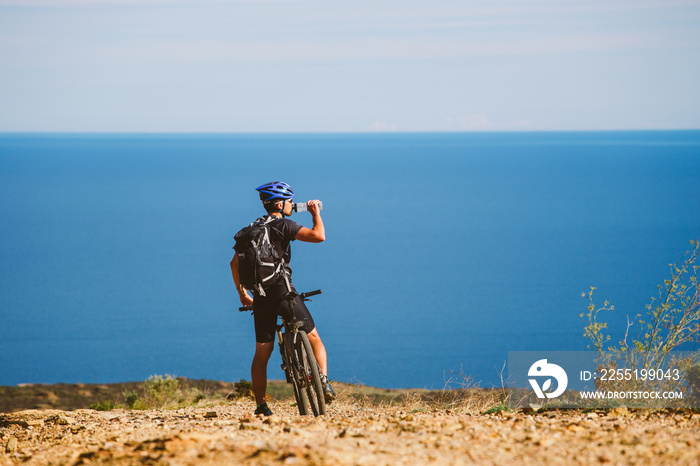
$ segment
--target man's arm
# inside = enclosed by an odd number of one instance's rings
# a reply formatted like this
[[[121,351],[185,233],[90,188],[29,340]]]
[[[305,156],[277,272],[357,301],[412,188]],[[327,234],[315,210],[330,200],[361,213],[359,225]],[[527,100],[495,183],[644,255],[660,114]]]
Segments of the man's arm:
[[[237,290],[239,294],[239,298],[241,302],[244,306],[251,305],[253,304],[253,298],[248,294],[246,289],[240,284],[238,269],[238,257],[237,253],[235,253],[230,263],[231,270],[233,279]]]
[[[318,206],[319,200],[312,200],[307,203],[309,212],[312,216],[313,223],[313,227],[310,229],[306,227],[302,227],[296,234],[295,239],[306,242],[319,243],[325,241],[325,230]]]

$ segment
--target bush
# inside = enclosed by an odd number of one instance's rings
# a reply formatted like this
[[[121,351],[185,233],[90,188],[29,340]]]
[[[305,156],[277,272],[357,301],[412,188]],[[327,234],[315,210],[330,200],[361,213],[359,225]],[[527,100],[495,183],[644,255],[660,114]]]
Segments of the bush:
[[[110,411],[114,409],[115,409],[116,405],[114,401],[110,400],[102,402],[97,402],[90,405],[89,408],[92,409],[99,411]]]
[[[238,382],[234,382],[234,392],[228,395],[227,399],[249,398],[254,399],[253,387],[252,382],[242,379]]]
[[[143,396],[134,391],[125,391],[122,395],[127,406],[131,409],[166,409],[176,407],[180,407],[188,404],[186,398],[179,388],[179,380],[167,374],[165,376],[157,375],[153,375],[144,381],[143,388]],[[202,397],[196,397],[195,403],[204,398],[203,394]]]
[[[631,320],[627,316],[627,326],[624,334],[617,344],[609,344],[611,336],[606,333],[607,323],[599,321],[600,313],[614,311],[614,306],[605,300],[602,307],[597,307],[593,299],[594,287],[582,296],[588,298],[587,312],[580,315],[587,323],[584,329],[584,337],[590,340],[592,347],[598,354],[599,369],[614,369],[621,366],[632,370],[641,369],[677,368],[686,376],[682,378],[690,392],[695,391],[693,374],[698,372],[698,361],[695,355],[677,357],[673,352],[679,350],[682,345],[697,341],[700,330],[700,297],[697,274],[700,266],[696,264],[700,249],[700,241],[694,240],[689,242],[692,247],[677,264],[670,264],[671,271],[670,278],[657,287],[659,295],[658,299],[654,298],[646,307],[646,312],[638,314]],[[640,386],[635,379],[620,381],[608,381],[603,388],[597,383],[598,389],[632,390]],[[656,381],[655,387],[667,390],[677,389],[669,379]],[[629,332],[632,327],[636,327],[638,331],[637,337],[628,342]]]
[[[125,401],[128,408],[133,409],[134,409],[139,402],[140,401],[140,397],[137,392],[129,391],[125,391],[122,395]]]
[[[178,395],[178,380],[167,374],[165,376],[155,375],[150,376],[144,383],[144,387],[146,392],[146,397],[153,401],[155,404],[163,403],[177,397]]]

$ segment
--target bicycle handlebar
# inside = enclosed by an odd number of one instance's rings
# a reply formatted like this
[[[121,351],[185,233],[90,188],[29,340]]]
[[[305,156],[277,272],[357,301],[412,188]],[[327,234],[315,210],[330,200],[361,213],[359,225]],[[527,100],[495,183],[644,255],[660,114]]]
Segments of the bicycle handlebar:
[[[301,292],[300,297],[305,300],[308,297],[320,294],[322,293],[322,290],[318,289],[318,290],[307,292],[302,293]]]
[[[322,290],[318,289],[313,291],[307,292],[302,293],[298,295],[303,299],[301,300],[307,300],[308,297],[314,296],[322,293]],[[250,311],[254,310],[252,304],[247,306],[238,307],[240,312]]]

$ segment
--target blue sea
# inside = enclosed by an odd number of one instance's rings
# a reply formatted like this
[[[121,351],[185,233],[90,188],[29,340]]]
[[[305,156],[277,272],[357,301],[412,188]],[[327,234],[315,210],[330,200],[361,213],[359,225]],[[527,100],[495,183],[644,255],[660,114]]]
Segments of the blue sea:
[[[293,243],[294,282],[299,290],[323,289],[309,305],[329,354],[330,379],[376,386],[441,388],[450,380],[469,380],[482,386],[500,385],[500,374],[510,351],[585,351],[582,314],[588,302],[580,295],[594,285],[597,302],[610,301],[616,310],[600,317],[609,323],[614,341],[622,337],[628,317],[643,311],[675,263],[700,235],[700,131],[623,132],[412,134],[325,134],[277,135],[3,134],[0,143],[0,386],[27,383],[105,383],[143,380],[154,374],[235,381],[249,378],[255,342],[251,315],[241,312],[229,268],[235,232],[263,213],[254,188],[267,181],[282,180],[294,186],[298,201],[322,199],[327,239],[323,244]],[[283,378],[276,353],[269,364],[269,378]],[[312,226],[308,212],[291,217],[303,225]]]

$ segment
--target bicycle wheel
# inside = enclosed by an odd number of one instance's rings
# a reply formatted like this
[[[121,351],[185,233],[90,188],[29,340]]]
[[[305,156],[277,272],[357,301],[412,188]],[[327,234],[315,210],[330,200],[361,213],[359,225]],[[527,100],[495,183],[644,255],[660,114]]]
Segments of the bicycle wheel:
[[[323,390],[323,386],[321,382],[319,368],[308,337],[304,331],[300,330],[297,336],[297,341],[296,350],[298,355],[304,381],[304,386],[311,410],[315,416],[326,414],[326,408]]]
[[[308,414],[308,401],[305,393],[303,390],[303,379],[298,369],[298,366],[294,360],[293,353],[293,346],[291,334],[285,332],[283,335],[285,346],[287,366],[287,370],[289,374],[289,383],[292,385],[295,399],[300,415],[304,415]]]

